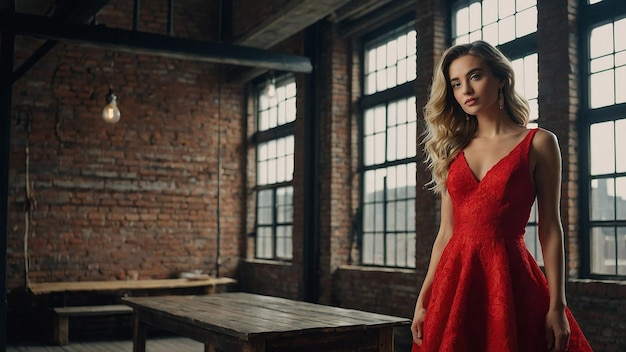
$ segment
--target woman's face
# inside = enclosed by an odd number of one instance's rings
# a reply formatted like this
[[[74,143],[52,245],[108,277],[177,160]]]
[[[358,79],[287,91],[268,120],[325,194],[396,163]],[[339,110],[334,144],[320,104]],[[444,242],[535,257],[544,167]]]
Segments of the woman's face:
[[[498,90],[505,84],[495,77],[491,71],[481,59],[472,55],[464,55],[451,62],[449,69],[450,83],[455,99],[466,113],[472,115],[478,115],[498,109]]]

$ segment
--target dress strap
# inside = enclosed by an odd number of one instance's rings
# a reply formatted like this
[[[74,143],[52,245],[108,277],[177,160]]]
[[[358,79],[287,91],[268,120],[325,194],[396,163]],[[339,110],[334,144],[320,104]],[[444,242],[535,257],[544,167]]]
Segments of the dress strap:
[[[538,129],[539,128],[532,128],[527,134],[524,138],[524,139],[522,143],[522,154],[526,156],[528,156],[530,149],[530,145]]]

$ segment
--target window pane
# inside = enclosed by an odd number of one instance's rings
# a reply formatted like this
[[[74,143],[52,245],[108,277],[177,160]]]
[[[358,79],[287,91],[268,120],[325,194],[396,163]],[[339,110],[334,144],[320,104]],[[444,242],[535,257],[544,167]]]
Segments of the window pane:
[[[537,32],[537,7],[532,7],[517,14],[516,19],[516,33],[517,39],[531,33]]]
[[[616,275],[616,260],[615,255],[616,251],[615,234],[615,229],[612,227],[593,227],[591,230],[591,271],[595,274],[599,274]]]
[[[374,230],[377,231],[384,231],[385,218],[384,207],[384,203],[376,203],[374,206],[374,212],[375,212],[374,216],[375,220],[374,221]]]
[[[483,4],[482,8],[483,16],[483,24],[485,25],[497,22],[498,18],[498,1],[496,0],[485,0],[481,3]]]
[[[536,6],[537,2],[537,0],[516,0],[516,11],[518,11],[519,12],[532,6]]]
[[[381,233],[375,233],[374,236],[374,254],[373,263],[377,265],[384,265],[384,235]]]
[[[617,257],[618,271],[618,275],[626,275],[626,227],[617,227],[617,251],[618,259]]]
[[[257,258],[272,258],[272,251],[273,243],[272,239],[271,228],[267,227],[259,227],[257,229],[256,254]]]
[[[590,75],[590,88],[591,98],[590,102],[591,108],[597,108],[614,104],[614,82],[613,69]]]
[[[590,155],[591,175],[595,175],[611,173],[615,172],[615,144],[613,122],[609,121],[610,122],[599,123],[591,125],[590,132]]]
[[[363,231],[366,232],[372,232],[374,229],[374,208],[373,204],[364,204],[363,207]]]
[[[397,248],[396,255],[396,266],[400,266],[407,267],[407,247],[409,244],[407,237],[408,237],[408,233],[398,233],[395,239]]]
[[[613,25],[614,24],[610,23],[605,25],[599,26],[591,30],[590,39],[590,57],[595,58],[609,54],[613,53]]]
[[[284,187],[276,189],[276,203],[277,223],[292,223],[293,211],[292,201],[293,197],[293,187]]]
[[[407,57],[410,58],[414,58],[417,53],[417,34],[415,30],[412,29],[408,31],[407,36],[406,48],[407,52]],[[414,61],[416,60],[411,60]]]
[[[614,28],[615,48],[615,52],[623,51],[626,50],[626,36],[623,34],[626,33],[626,18],[619,20],[614,23]]]
[[[617,84],[616,83],[615,100],[615,104],[626,103],[626,66],[622,66],[615,70],[615,82],[622,82]]]
[[[498,0],[499,6],[499,18],[505,18],[514,14],[515,12],[515,1],[507,0],[500,0],[499,2]]]
[[[467,7],[463,7],[456,12],[455,20],[456,36],[459,36],[464,34],[469,33],[469,8]]]
[[[396,220],[397,215],[396,208],[396,203],[392,202],[388,203],[387,202],[387,206],[386,217],[387,215],[386,224],[386,230],[390,231],[394,231],[397,227]]]
[[[515,18],[513,17],[503,18],[499,23],[499,44],[505,43],[515,39]]]
[[[616,205],[616,220],[626,220],[626,177],[619,177],[615,179],[615,192],[614,196]]]
[[[590,201],[591,215],[591,220],[595,221],[610,220],[615,220],[615,201],[614,197],[615,193],[615,183],[613,178],[601,178],[599,179],[595,179],[591,181],[591,197]]]
[[[276,230],[277,231],[276,242],[276,257],[282,259],[292,259],[292,230],[291,226],[278,226]]]
[[[615,121],[615,127],[616,157],[616,172],[626,172],[626,119],[623,119]]]
[[[481,29],[482,25],[481,17],[481,4],[477,2],[470,4],[469,11],[469,31],[475,31]]]
[[[386,188],[386,169],[377,169],[373,171],[375,174],[376,190],[374,198],[376,202],[383,202],[385,198],[385,192],[384,192]]]
[[[257,164],[257,184],[262,185],[266,184],[268,183],[267,172],[267,161],[259,161]]]
[[[411,268],[415,268],[416,266],[416,246],[415,248],[416,240],[416,235],[414,231],[413,231],[407,234],[407,243],[406,247],[407,251],[407,261],[406,266]]]

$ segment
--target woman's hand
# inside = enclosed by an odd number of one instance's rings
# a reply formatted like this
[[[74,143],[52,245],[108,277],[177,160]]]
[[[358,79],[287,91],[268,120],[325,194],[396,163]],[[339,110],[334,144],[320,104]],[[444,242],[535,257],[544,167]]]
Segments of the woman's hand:
[[[426,309],[418,305],[415,310],[413,320],[411,326],[411,331],[414,343],[421,347],[423,336],[423,325],[426,313]]]
[[[557,310],[550,310],[546,316],[545,331],[548,351],[563,352],[568,351],[568,347],[570,335],[570,327],[564,309]]]

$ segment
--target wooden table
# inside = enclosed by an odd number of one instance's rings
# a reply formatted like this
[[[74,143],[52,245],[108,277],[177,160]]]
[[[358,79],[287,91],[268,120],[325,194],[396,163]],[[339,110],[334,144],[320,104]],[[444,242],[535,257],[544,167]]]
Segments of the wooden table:
[[[145,352],[147,327],[151,326],[205,343],[205,352],[275,352],[298,351],[304,352],[393,351],[393,327],[410,325],[410,320],[403,318],[267,296],[245,293],[222,293],[206,296],[177,296],[133,297],[123,298],[123,302],[134,308],[133,352]]]

